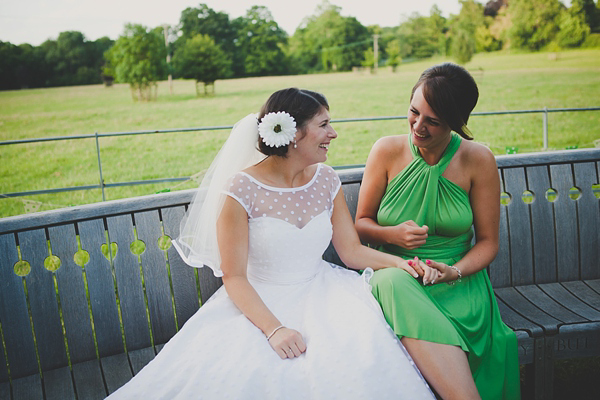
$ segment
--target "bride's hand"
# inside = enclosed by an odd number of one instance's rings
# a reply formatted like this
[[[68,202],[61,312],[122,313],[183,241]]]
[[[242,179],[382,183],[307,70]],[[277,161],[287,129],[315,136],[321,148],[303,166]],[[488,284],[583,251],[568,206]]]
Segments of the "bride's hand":
[[[424,272],[423,268],[418,264],[416,264],[409,260],[405,260],[398,257],[399,262],[397,266],[396,267],[404,270],[414,277],[414,278],[418,278],[419,276],[423,276]]]
[[[282,359],[290,358],[294,358],[299,356],[306,351],[306,345],[301,335],[298,331],[285,327],[278,330],[269,338],[269,344]]]

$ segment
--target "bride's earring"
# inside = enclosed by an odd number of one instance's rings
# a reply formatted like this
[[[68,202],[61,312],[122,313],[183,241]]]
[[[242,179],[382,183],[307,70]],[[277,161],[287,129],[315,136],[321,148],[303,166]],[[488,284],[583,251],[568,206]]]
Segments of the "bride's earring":
[[[297,144],[295,140],[293,142],[293,146],[296,150],[297,147]]]

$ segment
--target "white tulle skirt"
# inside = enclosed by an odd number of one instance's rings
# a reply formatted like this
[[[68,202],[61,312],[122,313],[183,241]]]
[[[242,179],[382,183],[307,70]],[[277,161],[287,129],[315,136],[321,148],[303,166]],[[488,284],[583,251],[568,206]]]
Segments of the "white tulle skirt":
[[[282,359],[272,350],[263,333],[246,318],[231,301],[223,287],[200,309],[164,347],[157,357],[127,384],[110,396],[110,400],[125,399],[379,399],[430,399],[434,397],[402,345],[388,326],[375,299],[371,295],[367,277],[324,262],[317,275],[306,281],[292,284],[273,284],[251,281],[264,302],[285,326],[298,330],[304,337],[307,347],[306,352],[298,358]]]

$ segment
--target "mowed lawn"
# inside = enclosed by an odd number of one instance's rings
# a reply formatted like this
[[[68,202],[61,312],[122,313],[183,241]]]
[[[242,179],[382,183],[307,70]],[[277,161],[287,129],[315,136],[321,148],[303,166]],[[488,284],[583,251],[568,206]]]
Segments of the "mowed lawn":
[[[290,86],[312,89],[324,93],[330,101],[332,119],[406,115],[411,90],[420,73],[429,66],[446,60],[440,57],[399,66],[396,74],[385,68],[375,74],[354,72],[225,80],[216,82],[216,97],[196,97],[193,80],[176,80],[173,85],[174,94],[170,96],[167,82],[159,82],[157,102],[133,102],[128,85],[121,84],[108,88],[100,85],[0,92],[0,141],[98,133],[231,125],[250,112],[256,112],[273,91]],[[480,100],[474,112],[554,108],[600,107],[600,50],[574,50],[560,53],[555,60],[549,53],[512,54],[508,53],[477,54],[466,66],[473,74],[480,88]],[[228,135],[226,130],[100,138],[100,148],[104,181],[110,183],[190,176],[206,168]],[[99,178],[95,139],[75,140],[0,146],[0,193],[4,193],[98,184]],[[504,154],[507,146],[516,147],[520,153],[542,151],[542,113],[521,115],[473,116],[468,124],[477,141],[489,146],[495,154]],[[334,124],[339,136],[330,147],[328,164],[335,166],[364,163],[372,145],[379,137],[407,132],[406,120],[347,122]],[[600,135],[600,111],[549,114],[549,149],[564,149],[569,146],[592,147]],[[100,189],[33,196],[25,198],[44,203],[40,210],[102,201]],[[106,188],[107,200],[149,194],[168,188],[184,189],[194,187],[195,182],[184,184],[170,183]],[[0,198],[0,217],[25,213],[22,198]]]

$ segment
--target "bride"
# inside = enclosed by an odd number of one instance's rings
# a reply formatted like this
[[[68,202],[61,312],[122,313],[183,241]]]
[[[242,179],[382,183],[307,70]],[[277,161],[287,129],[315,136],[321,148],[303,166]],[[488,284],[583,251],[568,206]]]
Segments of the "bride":
[[[382,268],[401,268],[416,277],[418,273],[402,259],[361,245],[345,202],[339,178],[332,168],[321,163],[326,161],[330,143],[338,136],[330,124],[329,107],[325,97],[312,91],[290,88],[273,93],[257,115],[249,115],[238,122],[208,171],[182,225],[181,236],[173,243],[184,260],[193,267],[209,266],[216,276],[222,276],[223,285],[164,347],[157,357],[128,383],[111,395],[109,399],[392,399],[430,399],[435,398],[402,345],[388,326],[370,290],[369,281],[373,271]],[[362,275],[325,262],[321,256],[331,240],[344,263],[352,269],[365,270]]]

